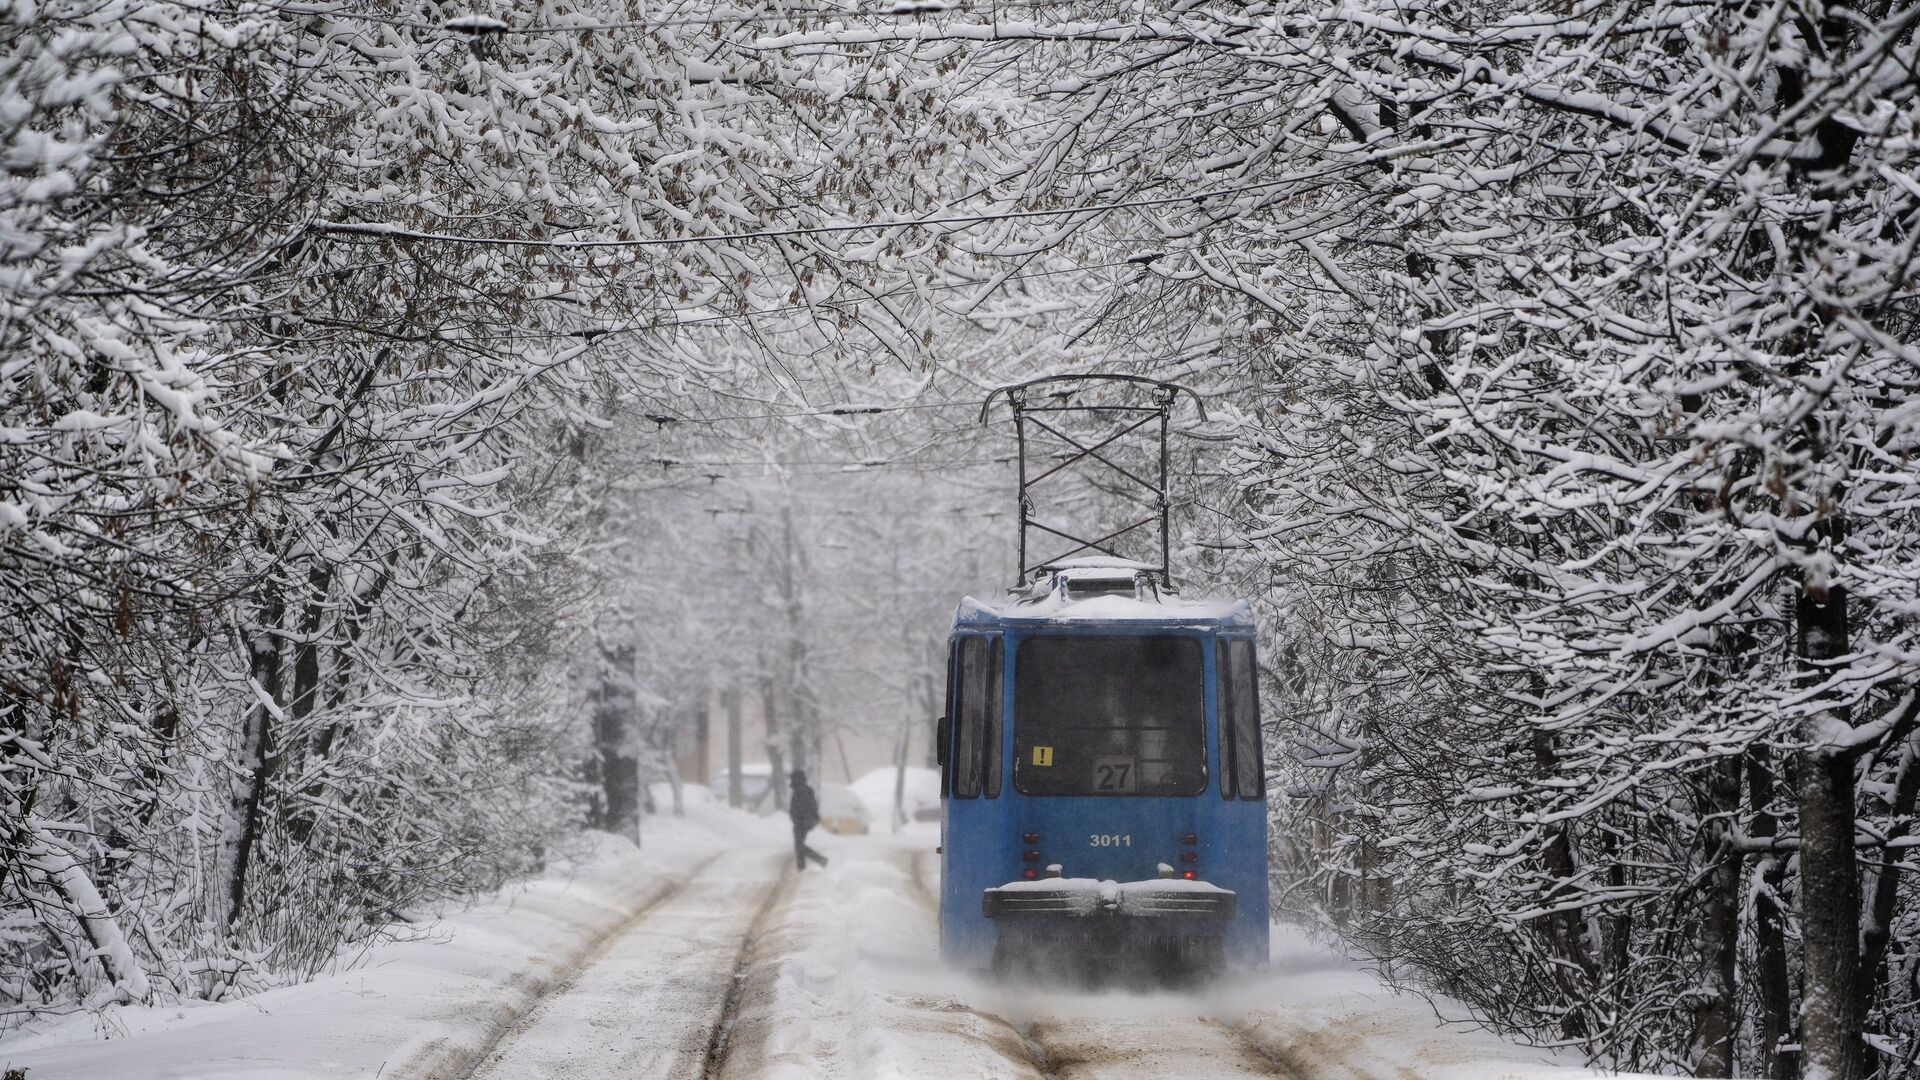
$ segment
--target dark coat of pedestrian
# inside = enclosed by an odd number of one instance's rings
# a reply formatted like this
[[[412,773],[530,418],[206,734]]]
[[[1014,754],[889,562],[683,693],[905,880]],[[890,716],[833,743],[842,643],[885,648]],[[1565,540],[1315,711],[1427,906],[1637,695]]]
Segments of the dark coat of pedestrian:
[[[809,859],[824,867],[828,859],[805,843],[806,835],[821,822],[817,798],[802,769],[794,769],[790,775],[790,793],[788,808],[793,830],[797,869],[804,870]]]

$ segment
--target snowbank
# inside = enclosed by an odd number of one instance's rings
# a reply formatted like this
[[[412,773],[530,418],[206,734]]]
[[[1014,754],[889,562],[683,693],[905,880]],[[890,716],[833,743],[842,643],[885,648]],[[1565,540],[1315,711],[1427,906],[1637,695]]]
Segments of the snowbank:
[[[631,920],[719,850],[753,836],[759,844],[781,840],[764,822],[720,808],[690,807],[687,819],[651,818],[643,832],[644,851],[610,834],[593,836],[590,853],[532,883],[505,890],[487,902],[450,912],[417,940],[389,943],[346,958],[339,973],[232,1002],[118,1008],[54,1021],[0,1038],[0,1068],[26,1067],[29,1080],[239,1080],[312,1080],[342,1077],[423,1078],[456,1075],[486,1051],[496,1036]]]
[[[891,824],[897,769],[887,765],[864,774],[849,785],[868,807],[870,820],[881,827]],[[911,766],[906,769],[904,796],[905,809],[911,819],[917,810],[938,812],[940,805],[940,773],[937,769]]]
[[[1577,1077],[1627,1077],[1631,1075],[1587,1070],[1579,1057],[1516,1044],[1470,1024],[1466,1007],[1449,999],[1394,992],[1354,962],[1343,959],[1290,926],[1275,925],[1271,950],[1272,970],[1267,976],[1221,990],[1217,1016],[1237,1016],[1237,1025],[1268,1057],[1298,1075],[1318,1080],[1388,1080],[1410,1076],[1430,1080],[1570,1080]]]

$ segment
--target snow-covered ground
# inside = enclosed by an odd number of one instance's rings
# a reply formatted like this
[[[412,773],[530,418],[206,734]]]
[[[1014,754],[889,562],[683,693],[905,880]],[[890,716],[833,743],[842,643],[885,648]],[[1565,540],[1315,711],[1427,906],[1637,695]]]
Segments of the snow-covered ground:
[[[1388,991],[1374,976],[1288,929],[1276,926],[1271,973],[1224,983],[1203,994],[1077,994],[1001,985],[949,971],[938,963],[935,912],[937,828],[927,826],[869,838],[838,839],[825,849],[836,861],[823,873],[807,872],[777,906],[755,948],[738,1019],[721,1076],[801,1080],[836,1077],[1021,1078],[1295,1077],[1304,1080],[1406,1080],[1410,1077],[1563,1080],[1600,1075],[1562,1058],[1439,1018],[1435,1008],[1465,1015],[1458,1006]]]
[[[1388,992],[1369,974],[1293,934],[1277,931],[1273,971],[1194,995],[1071,994],[995,984],[944,969],[936,959],[934,826],[815,841],[833,861],[824,871],[793,872],[781,819],[755,819],[694,799],[686,819],[651,819],[644,850],[604,837],[596,854],[565,871],[446,918],[428,939],[381,946],[324,980],[219,1005],[114,1010],[102,1018],[74,1017],[0,1040],[0,1065],[27,1068],[29,1080],[240,1077],[299,1080],[327,1077],[554,1080],[600,1077],[692,1077],[785,1080],[838,1077],[1016,1078],[1277,1076],[1316,1080],[1516,1078],[1572,1080],[1587,1073],[1550,1055],[1439,1021],[1429,1001]]]
[[[237,1001],[109,1010],[101,1016],[75,1015],[0,1037],[0,1068],[26,1068],[28,1080],[308,1080],[323,1078],[451,1077],[464,1075],[509,1027],[587,963],[639,928],[717,854],[748,845],[770,853],[785,839],[784,825],[712,807],[709,801],[690,797],[687,819],[651,819],[641,849],[611,836],[597,837],[591,851],[534,883],[505,891],[488,903],[454,910],[419,939],[381,945],[342,960],[341,971],[309,983],[270,991]]]

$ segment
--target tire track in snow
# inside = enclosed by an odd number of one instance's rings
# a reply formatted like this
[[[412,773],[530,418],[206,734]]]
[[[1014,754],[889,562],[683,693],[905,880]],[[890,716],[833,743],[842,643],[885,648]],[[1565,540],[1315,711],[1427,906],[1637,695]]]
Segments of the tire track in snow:
[[[592,1080],[614,1076],[658,1077],[702,1075],[717,1029],[725,1017],[735,963],[759,916],[766,910],[784,878],[785,853],[760,848],[717,855],[629,919],[621,929],[603,939],[592,958],[495,1039],[477,1067],[464,1074],[470,1080]]]

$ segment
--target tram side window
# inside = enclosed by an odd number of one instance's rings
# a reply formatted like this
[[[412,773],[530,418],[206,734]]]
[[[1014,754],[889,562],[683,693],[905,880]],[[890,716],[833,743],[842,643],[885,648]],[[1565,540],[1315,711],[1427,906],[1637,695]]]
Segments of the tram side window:
[[[945,685],[946,689],[945,710],[936,728],[937,756],[941,769],[941,796],[943,800],[951,796],[954,765],[952,751],[953,738],[952,723],[956,715],[955,700],[957,693],[956,674],[959,649],[959,641],[950,643],[947,656]]]
[[[968,637],[960,642],[955,683],[954,723],[955,727],[952,792],[954,798],[998,797],[1001,786],[1000,721],[1002,690],[1002,664],[998,638]]]
[[[1222,642],[1220,675],[1223,742],[1226,746],[1229,765],[1223,776],[1222,795],[1230,796],[1237,792],[1241,799],[1256,800],[1264,798],[1264,760],[1261,743],[1261,723],[1257,690],[1257,668],[1252,641],[1230,639]]]

